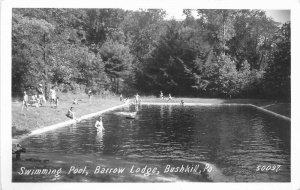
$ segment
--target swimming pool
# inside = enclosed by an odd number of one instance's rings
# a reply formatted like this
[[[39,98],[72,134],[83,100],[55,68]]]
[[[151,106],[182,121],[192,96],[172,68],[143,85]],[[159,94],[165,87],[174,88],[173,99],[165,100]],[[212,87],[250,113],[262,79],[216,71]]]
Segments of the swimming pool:
[[[105,131],[102,135],[97,132],[94,126],[96,118],[85,120],[77,124],[34,136],[29,137],[20,143],[27,148],[27,153],[23,157],[23,162],[19,163],[13,162],[13,181],[62,181],[131,182],[150,181],[154,182],[169,181],[218,181],[241,182],[290,182],[290,122],[261,112],[251,107],[243,106],[187,106],[165,105],[140,105],[136,119],[127,119],[116,112],[135,111],[135,106],[122,108],[102,114]],[[50,175],[24,175],[25,169],[62,168],[65,172],[58,176]],[[191,170],[200,167],[207,164],[211,167],[207,177],[197,172],[179,172],[180,168],[187,167]],[[89,171],[87,175],[68,173],[71,166]],[[144,168],[152,172],[154,168],[158,168],[156,172],[146,175],[140,171]],[[114,168],[125,168],[126,173],[112,173]],[[111,173],[103,173],[99,171],[111,168]],[[35,162],[27,158],[37,158]]]

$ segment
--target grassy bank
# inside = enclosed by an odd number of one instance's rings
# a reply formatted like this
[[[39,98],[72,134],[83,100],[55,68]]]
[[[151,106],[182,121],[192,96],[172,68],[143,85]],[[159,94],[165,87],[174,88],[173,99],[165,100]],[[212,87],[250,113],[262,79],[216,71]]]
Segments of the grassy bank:
[[[29,107],[27,111],[24,108],[23,112],[21,109],[22,103],[19,101],[13,101],[12,108],[13,126],[16,126],[17,131],[14,135],[15,137],[22,134],[29,133],[30,131],[69,120],[65,115],[70,107],[74,106],[75,116],[78,117],[103,110],[115,106],[123,104],[120,102],[118,97],[103,98],[99,96],[93,96],[92,100],[92,104],[89,104],[88,96],[85,94],[59,94],[60,100],[58,108],[51,107],[48,102],[43,106],[38,108],[34,107]],[[274,101],[269,100],[253,99],[232,99],[228,100],[222,99],[189,98],[183,98],[177,97],[168,102],[178,103],[182,100],[187,103],[213,103],[215,104],[232,103],[253,104],[264,108],[274,112],[285,116],[290,117],[290,103],[285,103]],[[155,102],[166,103],[167,100],[149,96],[147,97],[141,97],[142,102]],[[78,105],[73,105],[72,102],[74,98],[78,99],[82,99]]]
[[[12,117],[13,126],[16,126],[17,132],[12,136],[20,135],[24,134],[36,129],[66,121],[71,120],[65,116],[65,115],[70,107],[74,107],[75,116],[78,118],[85,115],[103,110],[115,106],[123,104],[120,102],[118,97],[103,98],[99,96],[93,96],[91,105],[89,102],[88,96],[84,94],[63,94],[63,93],[59,95],[60,98],[58,107],[51,107],[49,101],[44,105],[40,107],[28,107],[28,110],[25,109],[21,110],[22,102],[18,101],[12,101]],[[72,104],[74,98],[81,99],[76,105]]]

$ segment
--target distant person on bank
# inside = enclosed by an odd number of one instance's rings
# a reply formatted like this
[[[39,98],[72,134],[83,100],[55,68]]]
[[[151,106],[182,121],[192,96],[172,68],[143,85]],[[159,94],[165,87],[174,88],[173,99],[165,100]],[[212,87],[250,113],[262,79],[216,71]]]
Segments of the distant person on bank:
[[[46,98],[45,100],[44,92],[42,86],[42,84],[39,84],[39,87],[37,87],[38,98],[40,99],[40,105],[42,105],[42,103],[46,103]]]
[[[25,106],[27,111],[28,109],[28,96],[25,90],[24,93],[22,105],[22,111]]]
[[[56,109],[58,107],[59,99],[59,97],[57,96],[55,101]]]
[[[56,102],[56,93],[53,85],[50,90],[50,106],[52,106],[52,102],[54,105]]]
[[[167,101],[169,101],[173,99],[171,95],[170,93]]]
[[[184,100],[181,100],[181,105],[184,106]]]
[[[89,100],[89,101],[91,105],[92,95],[92,90],[90,88],[88,92]]]
[[[135,104],[140,104],[140,100],[141,102],[139,94],[137,93],[135,96]]]
[[[160,91],[160,98],[163,99],[164,97],[163,98],[163,93],[164,92]]]

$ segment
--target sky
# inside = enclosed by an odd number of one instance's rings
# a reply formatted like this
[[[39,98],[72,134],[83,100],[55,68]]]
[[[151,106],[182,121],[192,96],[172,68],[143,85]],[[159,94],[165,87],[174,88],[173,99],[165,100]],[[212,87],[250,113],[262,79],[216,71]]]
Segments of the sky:
[[[265,10],[268,17],[272,17],[274,21],[282,23],[284,23],[288,21],[290,21],[290,10]],[[182,13],[182,9],[176,9],[172,8],[174,9],[165,9],[167,13],[167,14],[166,18],[168,19],[175,18],[177,20],[181,20],[185,18],[185,17]]]

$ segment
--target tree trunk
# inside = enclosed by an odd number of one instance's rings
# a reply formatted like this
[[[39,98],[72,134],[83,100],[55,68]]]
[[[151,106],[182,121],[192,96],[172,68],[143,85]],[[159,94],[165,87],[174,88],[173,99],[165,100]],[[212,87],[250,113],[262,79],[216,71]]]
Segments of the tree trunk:
[[[45,88],[45,98],[48,99],[48,96],[49,92],[48,94],[49,89],[48,84],[48,72],[46,60],[46,35],[44,32],[43,39],[43,43],[44,41],[43,46],[44,44],[43,50],[43,54],[44,68],[44,72]]]
[[[117,78],[116,83],[116,92],[118,95],[119,91],[119,78]]]

